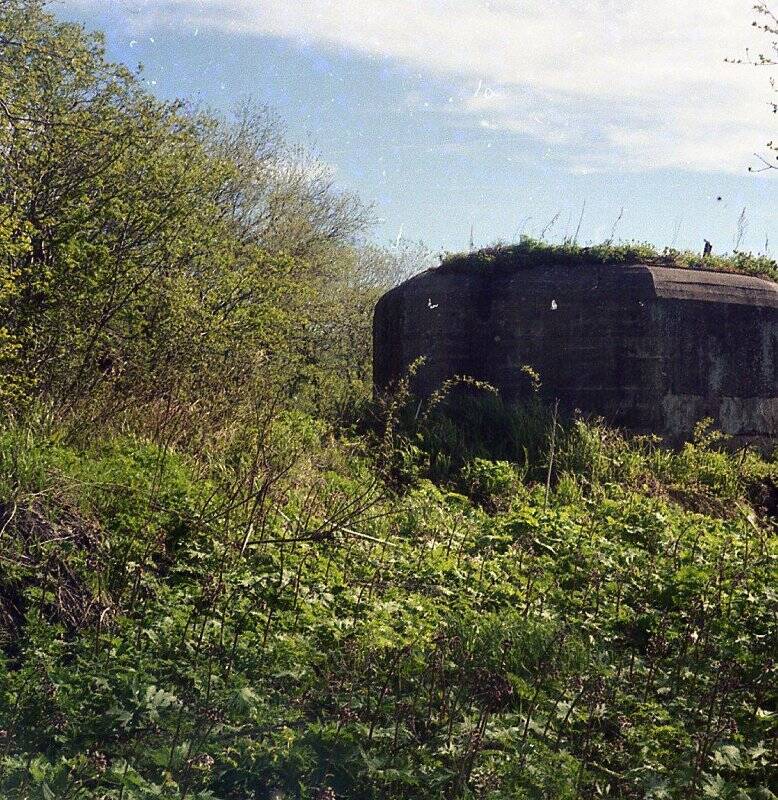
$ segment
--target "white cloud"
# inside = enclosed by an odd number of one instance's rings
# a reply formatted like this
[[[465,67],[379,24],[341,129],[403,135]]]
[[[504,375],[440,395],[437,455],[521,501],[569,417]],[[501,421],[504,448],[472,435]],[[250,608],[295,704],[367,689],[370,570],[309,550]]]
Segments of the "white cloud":
[[[766,72],[725,64],[723,58],[741,55],[747,46],[765,44],[751,26],[753,0],[156,0],[65,0],[75,6],[111,3],[125,10],[138,28],[172,19],[179,25],[299,40],[325,47],[344,47],[364,55],[393,59],[463,87],[445,107],[466,122],[491,133],[502,130],[536,138],[552,146],[577,171],[612,168],[641,170],[662,167],[738,172],[754,161],[752,153],[770,136],[769,89]]]

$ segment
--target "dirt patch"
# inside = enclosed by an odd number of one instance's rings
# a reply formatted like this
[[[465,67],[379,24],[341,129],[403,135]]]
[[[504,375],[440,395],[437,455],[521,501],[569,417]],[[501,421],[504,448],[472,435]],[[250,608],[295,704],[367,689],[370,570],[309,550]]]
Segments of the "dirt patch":
[[[21,631],[30,602],[28,589],[36,585],[41,590],[40,611],[42,615],[73,630],[99,623],[103,624],[113,616],[113,603],[104,590],[98,591],[99,554],[104,545],[102,533],[98,526],[70,506],[59,504],[45,508],[35,503],[25,505],[2,503],[0,507],[0,563],[3,567],[0,582],[0,639],[11,645]]]

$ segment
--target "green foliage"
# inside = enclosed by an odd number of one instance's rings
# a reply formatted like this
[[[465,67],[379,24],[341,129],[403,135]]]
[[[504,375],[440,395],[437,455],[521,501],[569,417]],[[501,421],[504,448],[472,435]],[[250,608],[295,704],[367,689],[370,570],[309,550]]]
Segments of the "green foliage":
[[[610,241],[591,246],[582,246],[570,240],[560,244],[553,244],[523,236],[519,244],[511,245],[498,245],[470,253],[446,255],[439,267],[447,271],[506,269],[510,270],[533,266],[549,265],[579,267],[602,264],[619,265],[642,264],[743,273],[778,281],[778,266],[774,260],[768,257],[737,251],[730,255],[712,255],[704,257],[697,253],[666,248],[660,252],[652,244],[635,242],[614,244]]]
[[[0,411],[17,416],[40,404],[86,429],[99,420],[150,419],[196,412],[205,426],[217,425],[258,393],[283,393],[336,412],[368,391],[371,311],[381,283],[378,273],[363,276],[364,259],[356,242],[370,216],[356,198],[336,191],[324,167],[301,150],[286,145],[280,125],[266,109],[246,108],[229,121],[151,98],[134,74],[105,60],[102,40],[77,26],[57,23],[38,0],[13,0],[0,8],[0,150],[4,154],[0,168]]]
[[[399,418],[396,448],[410,456],[413,463],[434,480],[442,482],[454,480],[464,467],[476,459],[506,461],[519,465],[520,475],[536,479],[541,478],[552,422],[552,412],[538,400],[519,406],[508,406],[499,396],[489,392],[458,393],[442,402],[425,419],[420,419],[410,406]],[[405,478],[411,477],[406,469]]]
[[[492,461],[487,459],[475,458],[464,467],[462,477],[468,491],[469,496],[485,505],[495,508],[510,502],[520,493],[521,477],[514,465],[506,461]]]
[[[752,483],[776,479],[774,463],[717,451],[706,434],[677,454],[578,420],[560,428],[550,496],[532,474],[545,475],[548,460],[522,465],[473,457],[452,480],[478,501],[417,476],[415,486],[398,495],[375,477],[383,457],[366,439],[333,439],[328,425],[297,412],[246,425],[229,445],[195,458],[130,437],[99,439],[82,448],[33,429],[8,429],[2,442],[2,554],[5,570],[0,588],[0,666],[1,794],[9,798],[61,796],[150,797],[314,797],[373,798],[710,797],[768,797],[775,769],[777,554],[770,519],[749,503]]]
[[[536,399],[525,406],[507,407],[490,387],[460,376],[419,406],[402,383],[396,396],[370,403],[370,315],[376,295],[421,255],[416,250],[380,251],[357,241],[369,215],[355,197],[336,192],[324,167],[289,145],[269,111],[249,107],[227,122],[150,98],[132,73],[105,62],[100,38],[55,21],[39,0],[6,0],[0,9],[0,403],[0,796],[9,800],[68,798],[236,800],[625,798],[773,798],[776,770],[776,464],[746,450],[731,455],[703,423],[694,441],[675,453],[651,438],[628,438],[596,420],[561,420],[538,400],[539,376],[523,370]],[[688,258],[635,246],[551,249],[526,240],[516,248],[484,252],[467,260],[467,268],[551,259],[568,263]],[[774,265],[742,257],[742,268],[774,276]]]
[[[390,468],[407,484],[425,477],[468,493],[479,503],[487,500],[490,485],[497,495],[506,493],[496,489],[501,483],[507,491],[516,479],[540,483],[551,480],[573,496],[597,494],[602,486],[617,484],[639,490],[659,492],[691,507],[724,515],[732,512],[732,504],[743,496],[757,497],[774,473],[774,466],[748,447],[733,455],[727,452],[726,437],[710,428],[711,420],[703,420],[697,427],[694,439],[675,452],[654,436],[628,436],[599,420],[576,417],[554,421],[554,411],[535,398],[524,404],[505,404],[500,397],[489,393],[459,395],[444,402],[423,418],[410,398],[393,411],[393,421],[386,424],[391,431]]]

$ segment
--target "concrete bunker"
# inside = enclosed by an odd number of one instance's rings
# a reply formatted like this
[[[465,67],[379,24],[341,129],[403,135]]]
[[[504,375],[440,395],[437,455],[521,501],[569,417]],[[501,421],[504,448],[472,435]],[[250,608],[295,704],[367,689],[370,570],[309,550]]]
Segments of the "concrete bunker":
[[[425,358],[411,385],[415,394],[425,397],[454,375],[467,375],[493,384],[508,401],[521,400],[532,389],[522,366],[529,365],[541,375],[543,396],[550,401],[558,399],[563,408],[601,416],[613,424],[642,433],[654,432],[674,441],[688,438],[698,420],[711,416],[723,433],[747,440],[775,440],[778,435],[778,284],[770,280],[743,274],[642,263],[625,265],[530,263],[474,264],[464,257],[423,272],[383,295],[374,314],[374,381],[380,391],[402,376],[417,358]]]

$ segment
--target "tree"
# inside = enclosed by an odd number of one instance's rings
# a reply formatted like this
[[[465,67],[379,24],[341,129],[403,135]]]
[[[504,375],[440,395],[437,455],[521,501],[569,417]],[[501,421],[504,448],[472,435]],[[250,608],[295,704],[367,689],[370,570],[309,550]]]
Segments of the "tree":
[[[752,22],[752,26],[768,36],[778,37],[778,18],[767,3],[759,2],[752,7],[756,17]],[[726,59],[727,63],[742,64],[748,64],[759,67],[770,67],[778,65],[778,40],[773,39],[767,51],[757,53],[755,57],[748,49],[744,57],[732,59]],[[757,153],[756,156],[762,166],[756,167],[749,167],[749,172],[760,172],[778,168],[778,153],[774,156],[764,156]],[[769,79],[771,90],[778,93],[778,86],[775,78],[771,76]],[[778,143],[771,141],[766,145],[769,150],[778,151]],[[774,114],[778,113],[778,101],[769,101]]]
[[[261,378],[296,395],[309,386],[320,398],[352,385],[365,392],[370,380],[371,319],[374,300],[410,259],[405,249],[382,250],[364,242],[372,212],[353,194],[336,189],[330,168],[308,150],[289,144],[282,124],[268,108],[248,104],[226,119],[190,109],[184,102],[162,102],[148,94],[134,72],[106,61],[102,38],[76,25],[59,23],[40,0],[9,0],[0,7],[0,315],[0,405],[15,412],[27,401],[42,401],[59,415],[99,406],[105,414],[136,403],[207,401],[228,407]]]
[[[257,350],[266,345],[270,321],[279,321],[275,307],[292,271],[288,259],[272,256],[243,234],[228,202],[228,188],[237,180],[239,164],[210,151],[205,144],[217,124],[206,116],[189,114],[181,103],[162,103],[149,96],[129,70],[106,62],[101,38],[73,25],[59,24],[37,0],[14,0],[0,12],[0,39],[4,44],[0,68],[0,108],[6,122],[0,130],[0,240],[2,331],[6,400],[22,389],[44,395],[58,408],[68,408],[103,385],[149,396],[169,391],[173,372],[202,372],[203,364],[216,358],[215,348],[230,356],[230,372],[245,374],[248,367],[233,359],[239,332]]]

